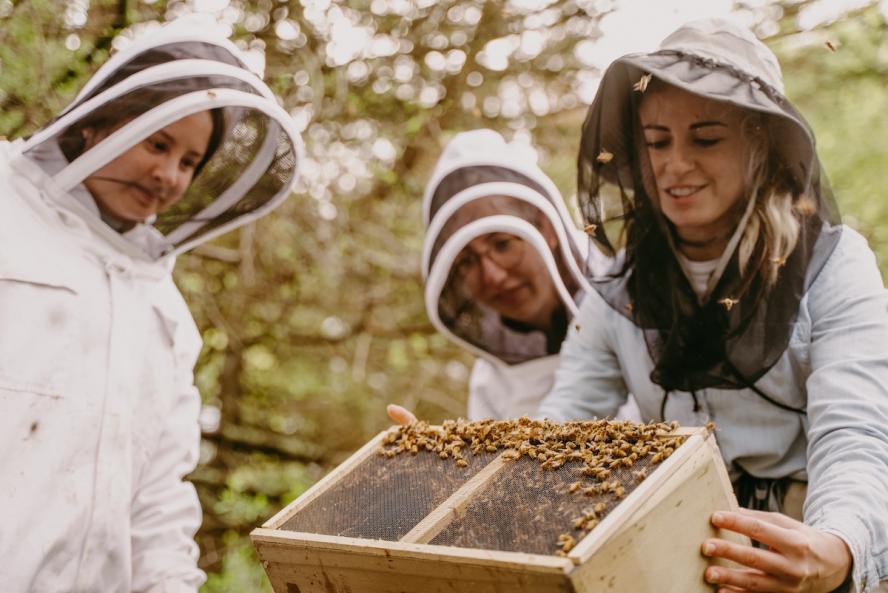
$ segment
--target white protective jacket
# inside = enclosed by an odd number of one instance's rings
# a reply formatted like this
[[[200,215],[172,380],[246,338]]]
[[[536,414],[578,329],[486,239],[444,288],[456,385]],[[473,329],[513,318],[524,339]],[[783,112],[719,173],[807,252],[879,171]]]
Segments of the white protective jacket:
[[[104,223],[80,180],[91,171],[72,176],[74,166],[62,157],[51,128],[69,124],[57,121],[49,126],[45,143],[30,153],[36,140],[0,143],[0,445],[0,590],[5,592],[150,593],[195,592],[206,577],[197,567],[198,550],[193,537],[202,519],[195,489],[182,478],[194,468],[198,458],[200,398],[191,373],[201,348],[201,337],[171,276],[175,253],[258,215],[239,203],[246,216],[215,221],[204,213],[187,224],[217,227],[199,238],[174,242],[146,221],[122,235]],[[240,109],[227,115],[228,135],[215,155],[222,160],[237,152],[229,145],[260,117],[274,144],[298,152],[298,139],[285,113],[261,95],[268,90],[255,75],[205,58],[191,61],[193,67],[218,73],[227,68],[256,92],[220,88],[172,99],[173,109],[206,109],[186,101],[209,101],[212,109]],[[136,118],[76,160],[98,158],[98,167],[180,114],[151,123],[152,112]],[[263,213],[286,197],[295,181],[295,159],[288,156],[290,169],[275,168],[281,180],[272,199],[251,197]],[[154,66],[154,79],[183,80],[181,73],[168,75],[182,64],[175,62]],[[255,182],[269,162],[243,159],[239,162]],[[217,51],[237,52],[230,44],[199,41]],[[208,161],[206,171],[214,172],[233,163]],[[211,195],[204,190],[199,207],[203,209]],[[237,203],[237,193],[230,188],[225,195]],[[134,55],[114,57],[119,65]]]
[[[3,454],[0,458],[0,497],[3,528],[0,532],[0,579],[6,591],[194,591],[204,579],[195,563],[198,551],[193,536],[202,518],[194,487],[181,479],[196,465],[199,441],[198,415],[201,402],[190,373],[202,345],[199,334],[170,275],[172,261],[150,263],[127,257],[93,234],[75,214],[46,199],[32,179],[43,172],[11,167],[15,146],[5,143],[0,145],[0,332],[0,436]]]

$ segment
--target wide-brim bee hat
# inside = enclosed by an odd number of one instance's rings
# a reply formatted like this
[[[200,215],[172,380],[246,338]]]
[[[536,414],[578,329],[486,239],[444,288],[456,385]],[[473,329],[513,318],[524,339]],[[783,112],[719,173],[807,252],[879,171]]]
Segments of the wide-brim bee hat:
[[[303,151],[301,138],[290,116],[281,108],[268,86],[247,67],[245,58],[233,43],[188,21],[175,22],[131,43],[114,55],[97,71],[69,106],[57,117],[21,145],[21,169],[57,200],[66,200],[68,195],[87,198],[67,201],[66,206],[82,210],[83,217],[101,234],[132,255],[153,261],[172,256],[266,214],[288,197],[296,182]],[[126,232],[115,232],[113,220],[99,218],[83,182],[98,170],[156,132],[186,116],[208,111],[214,124],[208,149],[183,196],[167,209],[141,222]],[[109,132],[91,147],[85,144],[83,129],[101,127]],[[121,188],[130,181],[118,179]]]
[[[727,19],[708,19],[686,23],[664,39],[657,51],[626,55],[614,61],[606,70],[582,128],[578,176],[578,200],[585,224],[603,253],[619,256],[621,264],[613,267],[609,278],[592,284],[612,308],[645,330],[650,353],[656,365],[669,358],[676,362],[669,374],[657,367],[651,377],[667,389],[693,390],[708,387],[745,387],[770,369],[786,348],[801,299],[831,253],[840,233],[838,210],[818,158],[813,131],[793,104],[786,98],[779,63],[773,53],[748,30]],[[739,268],[738,246],[760,195],[747,195],[743,210],[702,296],[691,288],[687,266],[677,248],[674,229],[663,214],[639,116],[641,101],[667,84],[707,99],[727,103],[747,110],[766,141],[767,170],[780,179],[782,190],[790,196],[801,228],[794,252],[784,261],[761,260],[778,269],[773,286]],[[661,241],[651,250],[652,241]]]

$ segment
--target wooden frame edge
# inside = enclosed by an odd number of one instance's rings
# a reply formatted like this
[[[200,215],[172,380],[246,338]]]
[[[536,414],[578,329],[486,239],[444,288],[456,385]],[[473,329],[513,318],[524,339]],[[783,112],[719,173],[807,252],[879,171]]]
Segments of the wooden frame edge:
[[[576,564],[584,564],[613,535],[624,526],[627,519],[646,503],[649,497],[655,493],[657,488],[683,466],[685,462],[692,458],[704,444],[707,432],[705,428],[697,428],[690,432],[686,441],[636,488],[619,504],[584,538],[576,546],[567,556]]]
[[[310,544],[315,549],[340,551],[366,555],[433,560],[452,560],[471,565],[507,568],[518,568],[541,574],[560,574],[567,575],[573,567],[573,563],[568,559],[555,556],[435,545],[381,540],[373,540],[347,537],[274,530],[266,528],[256,528],[249,535],[258,551],[260,544],[282,545],[303,543]]]

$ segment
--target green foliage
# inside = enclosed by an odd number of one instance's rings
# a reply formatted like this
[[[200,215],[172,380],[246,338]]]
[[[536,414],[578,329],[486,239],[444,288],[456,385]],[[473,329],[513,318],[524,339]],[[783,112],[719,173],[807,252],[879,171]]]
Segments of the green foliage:
[[[210,573],[206,583],[201,589],[201,593],[272,593],[271,586],[254,550],[248,541],[238,537],[237,533],[229,532],[223,540],[223,544],[228,546],[224,550],[221,562],[221,570],[216,573]]]
[[[808,118],[816,134],[819,152],[831,182],[845,223],[859,230],[866,236],[877,255],[884,279],[888,277],[888,188],[883,180],[883,171],[888,153],[888,96],[884,82],[888,76],[888,24],[876,5],[821,31],[783,40],[775,45],[784,67],[788,95]],[[825,45],[829,39],[837,51],[830,51]]]

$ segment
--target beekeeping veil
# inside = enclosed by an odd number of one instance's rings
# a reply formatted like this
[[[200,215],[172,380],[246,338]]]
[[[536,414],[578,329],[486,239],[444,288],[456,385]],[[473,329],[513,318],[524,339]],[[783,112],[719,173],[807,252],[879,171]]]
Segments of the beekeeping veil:
[[[477,129],[458,134],[448,143],[438,161],[424,192],[423,201],[423,223],[427,227],[445,204],[455,198],[468,199],[472,196],[501,194],[504,190],[526,194],[531,192],[546,199],[553,206],[562,225],[569,235],[570,247],[581,264],[584,274],[598,274],[608,263],[597,249],[588,252],[588,242],[579,231],[558,188],[537,164],[537,156],[531,147],[515,143],[507,143],[499,133],[489,129]],[[428,261],[424,259],[423,273],[428,274]]]
[[[278,105],[269,88],[247,68],[237,48],[227,40],[203,32],[188,22],[169,25],[112,56],[95,74],[71,104],[56,119],[33,135],[21,148],[25,159],[40,166],[44,178],[36,180],[44,193],[74,209],[95,229],[127,252],[151,260],[173,255],[261,216],[280,204],[292,189],[300,162],[301,140],[288,115]],[[102,167],[159,130],[187,116],[208,111],[214,124],[209,145],[184,195],[168,209],[130,229],[112,230],[116,222],[111,215],[98,211],[83,182]],[[84,128],[110,131],[92,146],[86,146]],[[128,181],[111,179],[124,186]]]
[[[518,364],[557,353],[586,281],[583,274],[584,256],[574,227],[556,205],[561,194],[522,149],[506,144],[499,135],[487,129],[459,134],[445,150],[426,192],[425,213],[428,225],[423,252],[422,266],[426,282],[425,297],[428,316],[442,333],[470,351],[499,364]],[[527,316],[542,309],[550,326],[545,330],[528,321]],[[490,264],[507,277],[500,285],[487,271]]]
[[[606,70],[583,127],[579,163],[579,198],[584,217],[601,249],[610,254],[621,252],[621,263],[608,279],[592,284],[612,307],[644,330],[649,351],[656,366],[650,378],[665,389],[689,391],[709,387],[756,389],[753,383],[771,368],[786,349],[802,296],[817,276],[840,236],[838,212],[815,151],[814,133],[794,106],[784,97],[780,68],[774,55],[749,32],[723,19],[689,22],[667,37],[653,54],[631,54],[618,59]],[[677,251],[675,230],[662,214],[638,113],[643,97],[665,83],[706,98],[729,103],[748,110],[764,145],[760,179],[771,180],[771,186],[746,187],[747,201],[741,203],[737,225],[701,299],[692,289]],[[801,227],[795,248],[786,259],[773,257],[760,233],[744,272],[739,269],[738,246],[744,233],[755,223],[753,211],[769,190],[792,196],[792,216]],[[765,279],[769,272],[777,278],[770,285]]]

